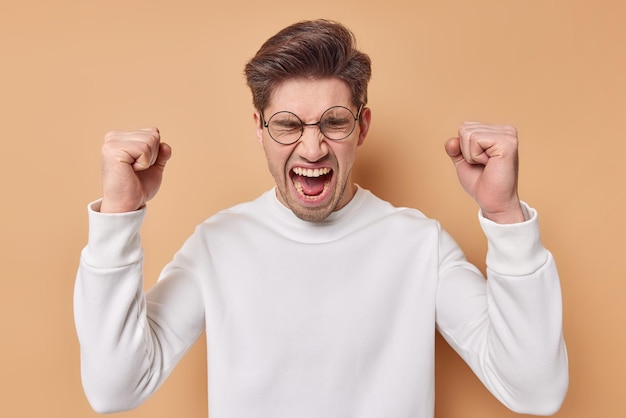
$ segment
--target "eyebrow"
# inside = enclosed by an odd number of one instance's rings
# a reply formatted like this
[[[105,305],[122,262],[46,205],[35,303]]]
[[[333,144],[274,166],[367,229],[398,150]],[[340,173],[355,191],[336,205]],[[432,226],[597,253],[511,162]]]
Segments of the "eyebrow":
[[[320,121],[322,115],[329,110],[335,107],[342,107],[346,108],[352,112],[355,116],[358,115],[360,108],[365,106],[362,104],[358,109],[357,107],[356,112],[350,107],[355,104],[351,103],[349,104],[335,104],[328,107],[323,110],[315,120],[314,124],[315,123]],[[281,109],[271,112],[260,111],[261,115],[266,122],[268,120],[264,117],[268,114],[270,118],[274,115],[280,112],[288,112],[293,114],[297,116],[304,123],[310,123],[305,120],[299,113],[293,110],[285,109]]]

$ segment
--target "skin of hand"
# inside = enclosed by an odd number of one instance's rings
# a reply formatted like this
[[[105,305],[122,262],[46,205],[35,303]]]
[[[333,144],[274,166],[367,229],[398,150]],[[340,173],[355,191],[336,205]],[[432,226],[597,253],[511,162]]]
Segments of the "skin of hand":
[[[495,125],[476,122],[464,122],[459,129],[458,136],[448,140],[445,145],[445,150],[455,166],[458,178],[463,188],[478,204],[481,209],[483,216],[495,222],[503,224],[515,223],[524,221],[524,216],[522,211],[517,189],[518,181],[518,135],[515,127],[508,125]]]
[[[133,211],[141,208],[156,195],[160,187],[164,168],[172,153],[170,146],[161,141],[159,129],[155,128],[147,128],[134,131],[111,131],[106,134],[102,145],[103,193],[100,211],[104,213],[117,213]]]

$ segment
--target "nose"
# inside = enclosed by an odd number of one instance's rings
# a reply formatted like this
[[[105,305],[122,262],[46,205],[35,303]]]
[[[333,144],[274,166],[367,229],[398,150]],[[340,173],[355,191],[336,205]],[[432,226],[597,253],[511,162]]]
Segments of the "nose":
[[[325,138],[322,134],[319,128],[319,123],[314,124],[307,124],[303,126],[303,132],[298,144],[297,151],[300,156],[310,162],[315,162],[320,160],[328,154],[328,145]]]

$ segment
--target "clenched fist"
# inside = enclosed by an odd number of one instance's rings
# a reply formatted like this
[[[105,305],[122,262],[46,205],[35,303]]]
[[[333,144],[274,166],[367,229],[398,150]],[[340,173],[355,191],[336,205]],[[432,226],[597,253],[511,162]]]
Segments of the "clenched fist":
[[[448,140],[445,145],[445,149],[455,166],[460,183],[466,192],[475,199],[485,217],[499,223],[509,223],[522,222],[524,218],[517,192],[518,176],[518,138],[517,131],[513,126],[505,125],[494,125],[476,122],[466,122],[459,129],[458,136]]]
[[[160,134],[157,128],[148,128],[135,131],[112,131],[106,134],[102,148],[103,180],[103,195],[100,211],[110,213],[134,211],[144,206],[158,191],[161,184],[164,167],[171,156],[171,147],[160,140]]]

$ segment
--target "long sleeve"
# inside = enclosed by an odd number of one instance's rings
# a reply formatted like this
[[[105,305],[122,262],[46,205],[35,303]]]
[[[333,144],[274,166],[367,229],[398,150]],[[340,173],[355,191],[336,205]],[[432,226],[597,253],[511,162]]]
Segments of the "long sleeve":
[[[161,280],[145,295],[142,273],[143,256],[139,232],[145,210],[122,214],[99,214],[96,201],[89,207],[89,240],[82,252],[75,286],[74,299],[75,323],[81,350],[81,369],[84,390],[94,410],[101,412],[112,412],[131,409],[151,395],[162,383],[179,360],[203,331],[203,307],[193,279],[182,274]]]
[[[566,349],[562,333],[562,306],[558,272],[552,254],[541,245],[536,211],[525,207],[530,216],[526,222],[512,225],[498,225],[480,216],[480,223],[488,239],[487,282],[476,269],[468,268],[462,256],[450,237],[444,234],[441,246],[442,268],[437,298],[437,322],[440,333],[461,356],[490,391],[509,408],[516,412],[543,415],[554,414],[560,407],[568,388],[568,366]]]
[[[349,204],[321,223],[303,222],[280,203],[272,190],[255,200],[218,213],[199,226],[164,269],[156,285],[144,294],[141,269],[142,255],[139,233],[143,212],[106,216],[91,209],[89,242],[82,254],[75,290],[76,325],[81,346],[83,382],[89,400],[96,411],[109,412],[132,408],[154,392],[201,332],[206,329],[210,417],[430,417],[434,416],[434,324],[495,396],[514,411],[548,415],[558,409],[567,388],[567,358],[562,336],[559,280],[551,254],[541,245],[534,210],[526,223],[504,227],[481,219],[489,243],[487,279],[466,260],[457,244],[437,224],[416,210],[394,207],[361,189]]]

